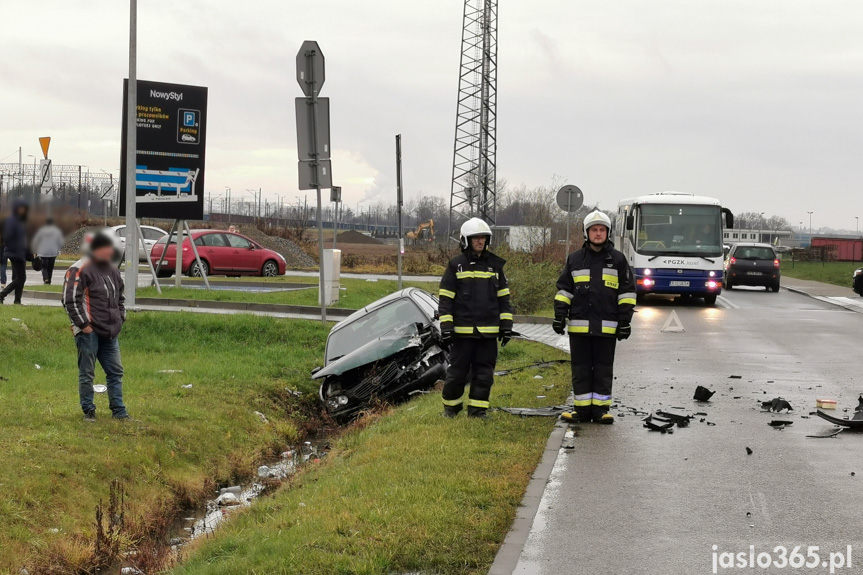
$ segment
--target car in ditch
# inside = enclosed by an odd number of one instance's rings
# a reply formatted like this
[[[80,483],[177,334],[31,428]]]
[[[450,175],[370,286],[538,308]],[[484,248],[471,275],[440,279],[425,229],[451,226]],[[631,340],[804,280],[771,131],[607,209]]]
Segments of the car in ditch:
[[[432,388],[445,374],[448,363],[448,356],[442,345],[437,311],[439,302],[435,296],[419,288],[407,288],[385,297],[354,313],[333,327],[328,336],[325,351],[325,365],[312,371],[312,379],[321,380],[319,396],[327,412],[338,421],[346,421],[356,416],[375,402],[395,403],[410,397],[414,393]]]

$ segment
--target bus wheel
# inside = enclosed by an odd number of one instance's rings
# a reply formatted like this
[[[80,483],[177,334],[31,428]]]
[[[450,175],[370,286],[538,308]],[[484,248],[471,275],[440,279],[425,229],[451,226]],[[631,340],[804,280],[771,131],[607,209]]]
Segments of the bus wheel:
[[[717,294],[708,294],[704,296],[704,298],[706,305],[713,306],[716,304],[717,298]]]

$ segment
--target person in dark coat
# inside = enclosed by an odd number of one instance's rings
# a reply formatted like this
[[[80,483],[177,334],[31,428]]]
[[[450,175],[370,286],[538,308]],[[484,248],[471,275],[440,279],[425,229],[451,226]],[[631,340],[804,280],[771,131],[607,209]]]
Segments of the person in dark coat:
[[[28,246],[26,225],[29,208],[24,200],[19,199],[14,202],[12,212],[5,221],[3,230],[4,256],[8,258],[12,267],[12,281],[0,293],[0,305],[4,304],[5,298],[14,291],[14,304],[22,304],[21,299],[26,279],[26,264],[28,257]]]

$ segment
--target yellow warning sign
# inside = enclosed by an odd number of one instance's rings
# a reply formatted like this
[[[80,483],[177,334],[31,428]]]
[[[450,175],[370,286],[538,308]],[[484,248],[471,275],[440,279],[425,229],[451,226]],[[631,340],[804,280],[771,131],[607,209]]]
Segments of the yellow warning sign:
[[[48,152],[50,144],[51,138],[49,137],[40,137],[39,140],[41,148],[42,149],[44,158],[48,160]]]

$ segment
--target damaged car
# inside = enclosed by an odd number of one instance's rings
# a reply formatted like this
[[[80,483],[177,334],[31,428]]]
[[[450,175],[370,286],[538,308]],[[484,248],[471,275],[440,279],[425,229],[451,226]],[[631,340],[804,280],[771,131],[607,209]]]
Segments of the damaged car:
[[[312,379],[321,380],[320,398],[328,413],[339,421],[349,420],[376,401],[395,402],[409,397],[411,393],[432,388],[438,380],[444,377],[447,367],[447,354],[441,343],[440,329],[437,316],[438,302],[436,296],[417,288],[408,288],[387,296],[354,313],[334,327],[328,335],[325,353],[325,366],[312,371]]]

